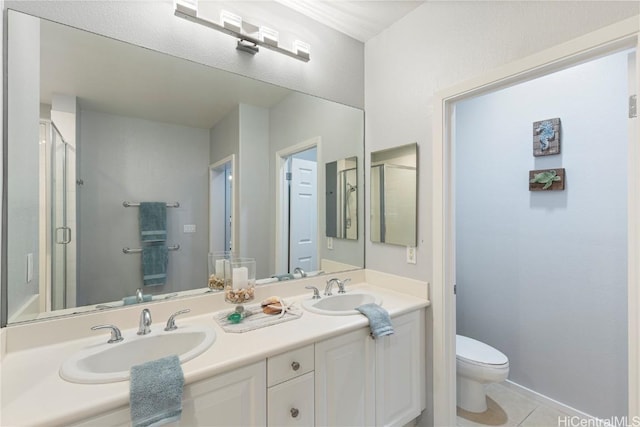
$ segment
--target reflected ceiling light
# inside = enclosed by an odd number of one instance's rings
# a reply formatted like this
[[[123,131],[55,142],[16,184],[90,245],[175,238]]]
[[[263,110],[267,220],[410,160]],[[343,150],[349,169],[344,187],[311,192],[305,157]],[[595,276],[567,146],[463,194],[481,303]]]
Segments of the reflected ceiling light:
[[[268,27],[262,26],[258,27],[243,20],[240,16],[225,10],[221,11],[220,23],[215,22],[198,16],[198,10],[197,0],[175,0],[175,15],[195,23],[220,31],[237,38],[238,40],[236,48],[241,51],[253,54],[259,52],[259,46],[278,52],[305,62],[310,61],[310,44],[297,40],[294,43],[292,51],[279,46],[279,32]],[[243,31],[243,26],[247,31]]]

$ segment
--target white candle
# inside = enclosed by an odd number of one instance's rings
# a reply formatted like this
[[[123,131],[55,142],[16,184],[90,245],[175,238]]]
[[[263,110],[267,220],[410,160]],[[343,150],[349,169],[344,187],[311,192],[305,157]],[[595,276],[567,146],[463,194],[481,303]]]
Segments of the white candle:
[[[217,259],[219,260],[215,260],[215,275],[219,278],[225,279],[224,278],[224,260],[222,259]]]
[[[238,268],[233,268],[232,273],[232,285],[233,289],[239,289],[248,287],[248,271],[247,267],[236,267]]]

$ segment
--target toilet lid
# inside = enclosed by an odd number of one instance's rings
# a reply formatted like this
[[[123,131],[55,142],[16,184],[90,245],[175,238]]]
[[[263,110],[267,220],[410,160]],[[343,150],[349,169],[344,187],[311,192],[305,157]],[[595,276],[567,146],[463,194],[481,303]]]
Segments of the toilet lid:
[[[508,358],[500,351],[484,343],[468,337],[457,335],[456,338],[456,354],[457,358],[465,360],[472,363],[480,363],[494,365],[503,365],[508,363]]]

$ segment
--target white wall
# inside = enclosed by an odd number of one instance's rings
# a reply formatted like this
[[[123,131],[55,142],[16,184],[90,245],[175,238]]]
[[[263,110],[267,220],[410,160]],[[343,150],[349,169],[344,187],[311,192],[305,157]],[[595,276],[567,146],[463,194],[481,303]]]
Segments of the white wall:
[[[510,380],[592,415],[604,418],[627,415],[627,143],[627,56],[624,52],[487,95],[456,104],[456,206],[457,318],[458,332],[480,340],[502,350],[510,358]],[[532,154],[532,123],[541,119],[561,117],[561,154],[534,158]],[[529,192],[528,170],[558,168],[566,169],[565,191]]]
[[[366,242],[367,267],[373,269],[429,281],[432,275],[431,192],[432,102],[434,93],[499,66],[639,13],[640,5],[636,2],[549,2],[533,1],[496,2],[492,1],[472,2],[427,2],[365,44],[365,85],[367,189],[369,185],[368,171],[370,152],[399,145],[415,142],[419,143],[418,232],[417,265],[406,264],[405,248]],[[369,217],[368,206],[365,217]]]
[[[11,162],[7,162],[7,173],[13,177],[7,183],[7,191],[8,205],[7,218],[11,225],[7,230],[7,281],[12,284],[9,288],[7,297],[11,302],[8,318],[38,292],[39,278],[38,244],[39,208],[39,176],[31,172],[39,170],[39,88],[40,72],[39,41],[40,25],[39,20],[17,14],[7,29],[9,37],[8,54],[10,61],[8,71],[11,81],[12,90],[7,92],[7,102],[12,108],[8,112],[7,119],[14,124],[7,129],[8,133],[7,138],[11,151]],[[27,283],[27,254],[33,254],[33,280]]]
[[[269,110],[251,105],[242,104],[238,107],[240,112],[239,149],[239,170],[236,174],[234,185],[239,185],[239,213],[238,218],[240,226],[239,235],[239,256],[256,259],[256,278],[270,277],[274,273],[273,264],[268,262],[273,251],[273,247],[269,243],[269,237],[275,223],[268,221],[268,215],[269,207],[275,203],[274,196],[270,194],[268,185],[269,169]]]
[[[255,57],[236,50],[236,39],[223,33],[174,16],[173,0],[141,1],[77,1],[44,0],[40,1],[5,1],[5,7],[10,8],[180,57],[286,87],[362,108],[364,103],[364,91],[362,79],[364,50],[362,43],[312,20],[273,1],[199,1],[201,15],[218,22],[220,9],[225,8],[242,16],[249,22],[270,27],[279,30],[281,39],[290,42],[296,38],[311,44],[311,59],[308,64],[264,48]]]
[[[196,283],[206,286],[208,241],[208,207],[209,130],[193,128],[84,110],[80,111],[80,166],[79,176],[85,183],[79,190],[79,221],[82,227],[79,244],[80,263],[79,272],[78,306],[122,299],[126,295],[134,295],[136,288],[142,287],[141,254],[123,254],[123,247],[140,248],[138,219],[140,210],[136,207],[124,208],[122,202],[158,201],[179,202],[180,208],[167,208],[167,245],[180,244],[180,250],[169,252],[168,276],[167,285],[143,288],[145,293],[167,293],[193,288]],[[196,224],[196,233],[183,233],[184,224]],[[101,224],[94,228],[89,224]]]

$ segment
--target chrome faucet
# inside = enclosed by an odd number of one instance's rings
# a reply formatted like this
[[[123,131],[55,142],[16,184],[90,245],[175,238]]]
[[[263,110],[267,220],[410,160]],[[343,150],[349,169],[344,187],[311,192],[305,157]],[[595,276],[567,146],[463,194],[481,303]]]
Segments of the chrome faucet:
[[[141,288],[137,288],[139,289],[136,289],[136,302],[139,303],[143,302],[144,298],[143,297],[143,293]]]
[[[332,294],[332,287],[334,283],[336,283],[338,287],[338,293],[342,294],[346,293],[344,285],[352,279],[348,278],[341,280],[337,278],[332,278],[327,281],[324,294],[326,296],[331,296]]]
[[[150,313],[149,309],[144,308],[141,313],[139,325],[139,329],[137,333],[139,335],[145,335],[150,333],[151,331],[150,326],[152,322],[151,314]]]
[[[170,316],[170,317],[167,322],[166,326],[164,330],[166,331],[170,331],[178,329],[175,323],[175,318],[179,315],[188,313],[192,310],[188,309],[184,309],[177,312]]]
[[[297,273],[299,273],[300,274],[302,278],[306,277],[307,275],[303,269],[299,267],[296,267],[294,270],[294,274]]]

